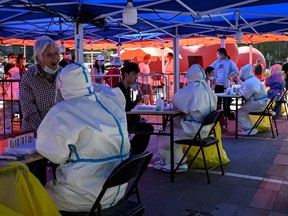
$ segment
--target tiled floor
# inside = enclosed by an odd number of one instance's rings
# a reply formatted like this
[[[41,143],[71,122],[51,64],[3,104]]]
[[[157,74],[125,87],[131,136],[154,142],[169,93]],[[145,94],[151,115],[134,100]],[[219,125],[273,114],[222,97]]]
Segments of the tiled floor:
[[[234,137],[234,122],[230,120],[229,125],[231,131],[223,133],[223,146],[230,160],[228,164],[224,166],[225,176],[221,176],[219,170],[210,174],[212,184],[208,185],[204,170],[191,170],[186,173],[176,174],[174,183],[170,183],[170,175],[161,171],[152,169],[152,164],[145,173],[141,182],[141,188],[143,201],[146,206],[145,215],[152,216],[167,216],[196,215],[200,215],[235,216],[281,216],[288,215],[288,135],[287,131],[288,121],[285,115],[277,120],[279,131],[279,135],[273,140],[270,130],[253,137],[240,137],[236,140]],[[152,162],[158,159],[157,153],[158,146],[168,141],[169,138],[153,136],[148,148],[154,152]]]

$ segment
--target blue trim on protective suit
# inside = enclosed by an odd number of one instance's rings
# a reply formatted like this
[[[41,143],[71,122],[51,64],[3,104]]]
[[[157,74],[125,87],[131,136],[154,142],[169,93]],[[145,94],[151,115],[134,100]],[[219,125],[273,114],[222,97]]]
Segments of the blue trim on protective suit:
[[[112,116],[116,122],[118,127],[121,138],[121,142],[120,155],[122,155],[124,142],[124,137],[122,129],[119,121],[114,115],[111,111],[110,111],[99,101],[97,96],[96,93],[94,93],[96,101],[101,105],[103,109],[107,111],[111,116],[112,114]]]
[[[76,146],[74,144],[70,144],[72,145],[69,145],[70,149],[74,152],[76,159],[77,160],[71,159],[69,159],[69,162],[75,163],[80,162],[91,162],[95,163],[108,161],[112,161],[116,159],[121,159],[125,158],[124,159],[128,157],[129,155],[130,154],[117,155],[109,157],[94,159],[90,159],[80,158],[76,149]]]
[[[212,104],[209,92],[209,90],[208,90],[206,85],[202,82],[203,86],[204,86],[206,91],[208,95],[210,108],[210,114],[212,111]],[[209,86],[209,88],[210,88],[210,87]]]
[[[208,91],[207,87],[203,82],[203,81],[198,80],[194,81],[197,82],[201,83],[204,87],[208,95],[210,108],[210,112],[212,112],[211,107],[212,109],[212,104],[211,99],[209,95],[211,95],[209,93],[209,89]]]
[[[121,141],[120,154],[118,155],[113,156],[104,158],[96,159],[88,159],[80,158],[77,152],[76,147],[75,145],[69,145],[70,149],[75,153],[76,159],[77,160],[71,159],[69,159],[69,162],[75,163],[80,162],[88,162],[97,163],[101,162],[110,161],[117,159],[121,159],[121,162],[129,156],[129,153],[125,154],[123,154],[124,139],[124,135],[119,121],[118,120],[111,111],[110,111],[99,101],[97,96],[96,93],[94,93],[96,101],[97,102],[101,105],[103,109],[107,111],[113,117],[117,124],[120,136],[121,136]],[[120,188],[121,186],[119,184],[117,191],[117,192],[113,199],[111,204],[109,205],[111,206],[113,205],[120,192]]]
[[[96,100],[103,108],[105,110],[110,114],[112,115],[112,116],[115,120],[117,124],[119,131],[119,132],[121,136],[121,141],[120,154],[119,156],[121,157],[121,161],[123,161],[123,153],[124,139],[124,135],[119,121],[118,120],[111,111],[110,111],[99,101],[97,96],[96,93],[94,93]],[[116,199],[119,194],[120,188],[121,187],[119,184],[118,189],[118,191],[115,196],[111,204],[109,205],[112,206]]]
[[[76,62],[74,63],[82,68],[82,72],[85,78],[85,82],[88,83],[89,81],[87,74],[85,71],[85,67],[82,65]]]
[[[115,196],[110,205],[111,208],[114,204],[116,200],[116,199],[118,196],[120,192],[120,187],[122,186],[118,186],[117,192]]]

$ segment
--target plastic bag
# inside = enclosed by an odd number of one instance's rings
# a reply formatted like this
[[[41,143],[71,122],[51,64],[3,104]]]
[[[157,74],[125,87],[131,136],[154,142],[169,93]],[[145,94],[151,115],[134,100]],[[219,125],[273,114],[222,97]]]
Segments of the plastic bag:
[[[269,117],[268,116],[264,117],[264,118],[256,129],[259,131],[257,132],[264,132],[268,130],[269,129],[270,129]],[[250,115],[250,119],[253,121],[254,125],[255,123],[258,119],[261,116]]]
[[[61,216],[61,215],[45,189],[41,184],[37,178],[31,173],[26,165],[22,164],[12,164],[5,167],[0,168],[0,185],[1,189],[0,200],[0,215],[6,215],[39,216]],[[16,212],[13,214],[7,214],[7,212]]]
[[[207,166],[209,168],[213,167],[220,164],[218,157],[216,145],[214,145],[209,147],[204,148],[204,150]],[[230,161],[222,145],[222,137],[220,125],[218,122],[215,128],[216,133],[216,137],[220,140],[218,144],[221,157],[222,164],[226,164]],[[205,168],[203,159],[202,154],[200,151],[197,157],[190,168]],[[189,164],[194,157],[197,152],[199,148],[200,147],[192,146],[187,155],[187,164]],[[182,149],[184,153],[188,147],[187,145],[182,145]]]

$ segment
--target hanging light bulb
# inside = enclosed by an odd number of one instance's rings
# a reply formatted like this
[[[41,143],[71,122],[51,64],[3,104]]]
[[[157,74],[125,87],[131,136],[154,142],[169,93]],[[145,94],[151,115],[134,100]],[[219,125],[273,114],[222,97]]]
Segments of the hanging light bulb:
[[[235,38],[237,41],[241,41],[243,38],[243,31],[242,33],[239,29],[235,34]]]
[[[63,41],[61,41],[61,46],[59,47],[60,51],[60,53],[64,53],[66,50],[66,48]]]
[[[133,25],[137,23],[137,9],[133,6],[132,1],[133,0],[128,0],[128,2],[126,8],[123,9],[122,16],[122,22],[127,25]]]

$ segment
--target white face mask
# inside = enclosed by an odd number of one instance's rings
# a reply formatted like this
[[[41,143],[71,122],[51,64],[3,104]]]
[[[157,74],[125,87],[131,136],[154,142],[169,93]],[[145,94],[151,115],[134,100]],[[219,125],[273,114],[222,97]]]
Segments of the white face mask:
[[[69,55],[66,55],[66,59],[69,60],[73,59],[72,58],[71,54],[67,54]]]
[[[55,74],[58,70],[59,66],[59,64],[55,70],[54,70],[45,65],[45,67],[43,69],[46,73],[54,75],[52,74]]]
[[[214,80],[214,76],[208,76],[209,81],[210,80]]]

